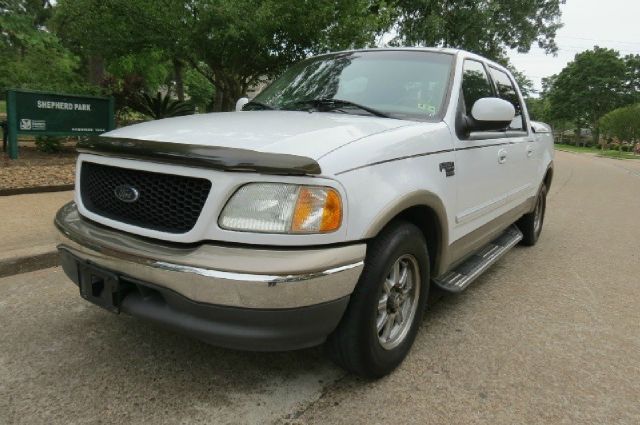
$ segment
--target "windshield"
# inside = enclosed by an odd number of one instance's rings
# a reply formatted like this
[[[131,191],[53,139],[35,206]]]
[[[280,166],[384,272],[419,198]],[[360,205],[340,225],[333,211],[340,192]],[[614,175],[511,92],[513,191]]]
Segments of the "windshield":
[[[416,51],[365,51],[318,56],[301,62],[289,69],[279,78],[259,94],[245,109],[270,109],[334,111],[357,114],[385,116],[401,119],[431,120],[439,116],[447,93],[453,56],[448,54]]]

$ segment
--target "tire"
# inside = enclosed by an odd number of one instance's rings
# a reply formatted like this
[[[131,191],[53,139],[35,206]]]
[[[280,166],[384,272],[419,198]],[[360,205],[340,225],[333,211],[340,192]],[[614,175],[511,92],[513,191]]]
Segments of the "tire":
[[[520,244],[527,246],[534,246],[537,242],[542,230],[546,209],[546,200],[547,190],[545,185],[543,183],[536,200],[536,206],[534,211],[523,216],[517,223],[519,228],[523,234],[523,238]]]
[[[413,343],[424,313],[428,296],[430,271],[427,245],[421,230],[414,225],[404,221],[396,221],[383,230],[369,245],[363,271],[344,315],[336,330],[328,337],[326,345],[329,355],[335,363],[349,371],[366,378],[379,378],[391,372],[403,361]],[[398,285],[391,285],[392,278],[403,275],[403,269],[410,278],[406,278],[402,286],[402,279],[397,279]]]

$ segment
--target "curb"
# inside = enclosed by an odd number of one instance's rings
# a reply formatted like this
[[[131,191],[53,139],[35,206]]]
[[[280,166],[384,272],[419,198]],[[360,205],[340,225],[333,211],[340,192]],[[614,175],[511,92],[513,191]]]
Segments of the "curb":
[[[68,184],[66,185],[40,186],[19,188],[0,189],[0,196],[8,196],[24,194],[47,193],[52,192],[69,191],[74,189],[74,184]]]
[[[57,250],[53,249],[53,250],[32,256],[12,257],[0,260],[0,278],[52,267],[59,265],[59,258]]]

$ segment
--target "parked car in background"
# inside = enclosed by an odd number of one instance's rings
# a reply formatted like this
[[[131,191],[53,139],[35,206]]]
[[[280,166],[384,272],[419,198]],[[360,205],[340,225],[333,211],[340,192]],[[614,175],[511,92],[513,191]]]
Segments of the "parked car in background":
[[[348,370],[366,377],[380,377],[390,372],[404,359],[414,341],[432,287],[457,294],[516,244],[535,245],[542,229],[548,191],[553,177],[553,142],[549,126],[531,122],[517,84],[507,69],[480,56],[455,49],[366,49],[326,54],[297,63],[251,101],[238,102],[241,112],[197,115],[147,122],[115,130],[79,144],[75,201],[59,210],[55,221],[61,236],[59,248],[65,273],[79,286],[82,297],[109,310],[144,318],[219,346],[251,350],[291,350],[325,343],[332,359]]]

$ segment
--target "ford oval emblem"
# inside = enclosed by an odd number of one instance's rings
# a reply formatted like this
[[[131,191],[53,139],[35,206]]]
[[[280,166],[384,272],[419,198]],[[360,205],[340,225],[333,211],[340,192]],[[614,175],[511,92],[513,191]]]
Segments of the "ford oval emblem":
[[[115,197],[121,201],[128,203],[132,203],[137,201],[140,195],[139,191],[135,187],[128,185],[120,185],[115,187],[114,191]]]

